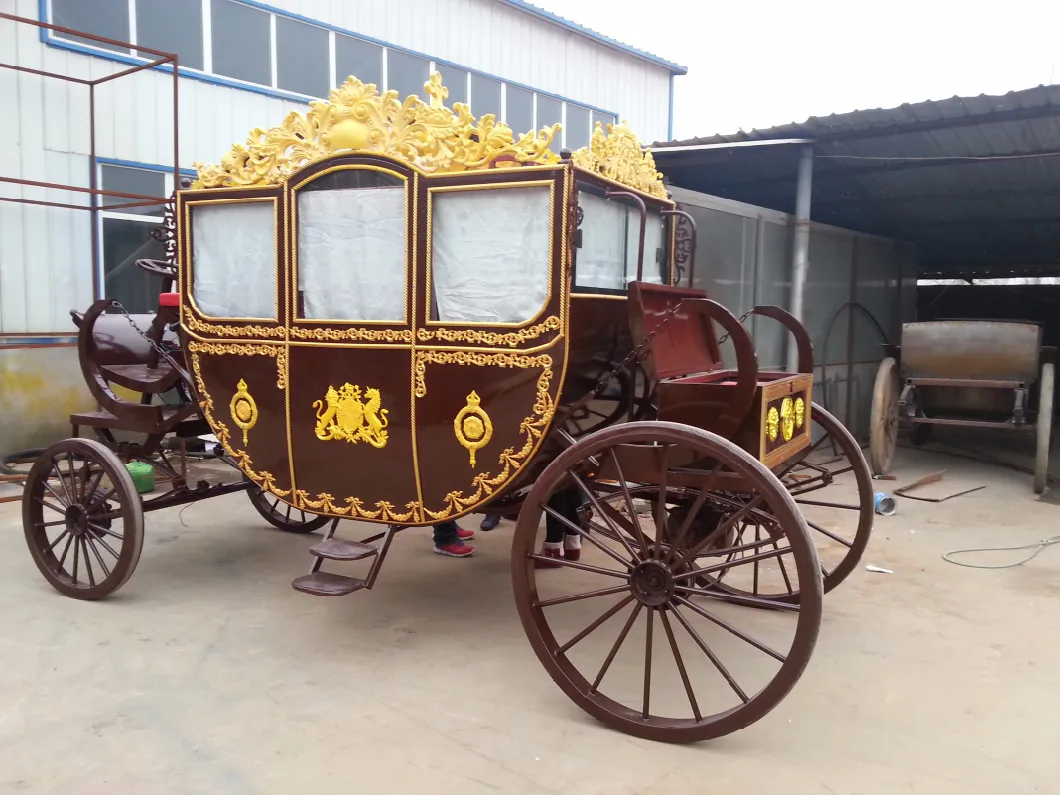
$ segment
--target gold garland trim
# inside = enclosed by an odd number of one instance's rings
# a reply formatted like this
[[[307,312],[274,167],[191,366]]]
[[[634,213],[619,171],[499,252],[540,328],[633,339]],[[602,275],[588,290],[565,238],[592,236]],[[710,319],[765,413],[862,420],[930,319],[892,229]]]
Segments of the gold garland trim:
[[[358,328],[336,329],[332,328],[312,329],[301,328],[296,326],[291,328],[291,337],[302,340],[335,341],[349,340],[354,341],[380,341],[412,343],[412,334],[410,330],[382,329],[378,330]]]
[[[185,324],[193,331],[204,333],[211,333],[226,336],[274,337],[283,337],[285,332],[284,327],[266,327],[257,325],[239,326],[211,324],[198,319],[189,312],[186,316]]]
[[[552,357],[546,354],[534,356],[520,355],[516,353],[481,353],[470,351],[453,351],[417,350],[415,354],[415,369],[416,375],[415,394],[416,398],[424,398],[427,393],[425,376],[427,363],[509,367],[520,368],[547,368],[551,374]]]
[[[397,90],[380,93],[375,84],[365,84],[352,76],[329,94],[328,101],[313,101],[305,116],[292,111],[279,127],[252,130],[245,145],[236,145],[215,165],[193,163],[199,175],[192,188],[242,187],[278,185],[307,164],[344,150],[376,152],[399,158],[427,173],[454,173],[487,169],[498,165],[555,164],[560,158],[548,149],[562,125],[557,124],[516,138],[506,124],[497,122],[494,114],[487,114],[476,120],[465,103],[454,103],[452,110],[442,104],[449,94],[438,71],[423,85],[429,104],[412,94],[399,103]]]
[[[666,190],[662,180],[662,174],[657,171],[650,148],[642,147],[638,139],[625,122],[618,124],[608,124],[605,132],[601,123],[597,121],[591,140],[590,146],[579,149],[571,155],[575,165],[653,196],[666,199]]]
[[[219,355],[265,355],[275,357],[277,366],[277,380],[276,385],[278,389],[286,389],[287,383],[288,353],[286,346],[269,344],[265,345],[260,345],[229,343],[217,343],[189,341],[189,349],[194,353],[203,353]]]
[[[560,316],[551,316],[541,323],[515,332],[497,332],[473,330],[459,330],[439,329],[435,330],[424,328],[417,329],[417,338],[424,343],[436,339],[440,341],[455,342],[480,343],[493,346],[502,345],[515,346],[550,331],[559,330],[562,324]]]

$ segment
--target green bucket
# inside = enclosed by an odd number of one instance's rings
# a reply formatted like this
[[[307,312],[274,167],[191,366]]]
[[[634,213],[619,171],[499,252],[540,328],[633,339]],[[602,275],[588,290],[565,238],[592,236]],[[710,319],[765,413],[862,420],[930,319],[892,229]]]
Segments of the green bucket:
[[[153,467],[149,464],[141,462],[127,463],[126,467],[131,476],[138,493],[143,494],[152,492],[155,488],[155,472]]]

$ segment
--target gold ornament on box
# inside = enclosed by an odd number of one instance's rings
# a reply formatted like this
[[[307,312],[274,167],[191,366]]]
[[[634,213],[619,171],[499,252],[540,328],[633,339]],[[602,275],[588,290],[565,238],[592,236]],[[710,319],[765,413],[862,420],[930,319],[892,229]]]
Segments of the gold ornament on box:
[[[642,147],[636,136],[625,123],[617,124],[608,124],[606,134],[601,123],[597,122],[589,147],[579,149],[572,154],[572,160],[578,166],[656,197],[666,198],[666,190],[662,182],[662,174],[657,171],[650,149]]]
[[[192,188],[269,186],[282,184],[290,175],[307,164],[342,151],[372,151],[401,159],[427,173],[451,173],[525,164],[556,164],[560,159],[549,148],[562,126],[558,124],[516,137],[510,128],[489,113],[476,120],[465,103],[454,103],[451,110],[442,103],[449,93],[437,71],[424,86],[429,105],[413,94],[400,103],[396,90],[380,93],[376,85],[364,83],[352,76],[329,94],[328,101],[313,101],[305,116],[292,111],[279,127],[252,130],[245,145],[236,145],[222,157],[220,165],[193,163],[199,175]]]
[[[493,433],[492,423],[488,415],[481,407],[481,400],[474,390],[467,397],[467,403],[458,413],[454,420],[454,432],[459,443],[469,451],[470,466],[474,467],[476,462],[476,451],[489,443]]]
[[[785,397],[782,402],[780,411],[781,423],[781,431],[784,442],[790,441],[793,435],[795,422],[795,414],[794,401],[789,397]]]
[[[258,410],[255,401],[248,391],[248,386],[244,380],[240,379],[237,384],[237,390],[230,402],[230,411],[236,425],[242,430],[244,447],[248,442],[248,433],[256,424],[258,417]]]
[[[794,412],[795,410],[795,425],[797,429],[802,429],[805,419],[805,403],[802,397],[795,399]]]
[[[769,441],[774,442],[778,436],[779,424],[779,414],[775,406],[768,409],[764,430]]]

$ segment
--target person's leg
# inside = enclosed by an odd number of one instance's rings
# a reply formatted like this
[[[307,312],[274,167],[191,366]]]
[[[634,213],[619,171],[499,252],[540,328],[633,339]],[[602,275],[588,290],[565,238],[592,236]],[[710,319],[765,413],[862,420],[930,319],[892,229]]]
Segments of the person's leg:
[[[434,526],[434,552],[453,557],[465,557],[471,555],[474,548],[465,544],[458,535],[459,529],[455,521],[445,521]]]
[[[585,497],[580,489],[573,488],[561,493],[562,497],[556,508],[567,520],[578,527],[582,526],[578,515],[579,509],[585,502]],[[583,537],[568,526],[563,525],[563,535],[564,557],[573,561],[579,560]]]
[[[481,522],[480,527],[481,530],[486,532],[491,531],[497,527],[500,520],[499,516],[491,514],[486,514]]]
[[[547,557],[558,558],[566,557],[574,561],[580,557],[581,537],[556,516],[546,513],[546,533],[542,554]],[[581,504],[581,493],[575,489],[567,489],[555,492],[549,499],[548,507],[567,520],[578,525],[577,509]],[[556,567],[560,564],[537,560],[536,565],[540,568]]]

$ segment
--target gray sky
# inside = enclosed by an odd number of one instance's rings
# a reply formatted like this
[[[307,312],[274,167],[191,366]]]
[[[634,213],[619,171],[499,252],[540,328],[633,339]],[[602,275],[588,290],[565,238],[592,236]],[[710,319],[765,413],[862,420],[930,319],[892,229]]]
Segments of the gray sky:
[[[706,2],[702,0],[659,0],[633,3],[628,0],[532,0],[534,4],[612,37],[688,67],[690,73],[675,80],[675,137],[682,138],[766,127],[820,115],[963,95],[996,94],[1060,81],[1060,3],[1055,0],[1023,0],[978,5],[974,0],[890,0],[870,3],[865,0],[759,0],[742,3]]]

